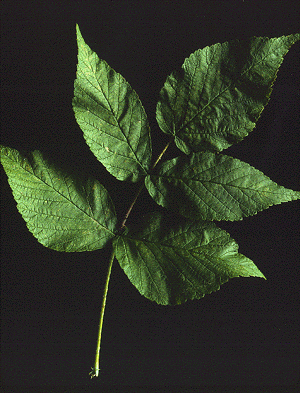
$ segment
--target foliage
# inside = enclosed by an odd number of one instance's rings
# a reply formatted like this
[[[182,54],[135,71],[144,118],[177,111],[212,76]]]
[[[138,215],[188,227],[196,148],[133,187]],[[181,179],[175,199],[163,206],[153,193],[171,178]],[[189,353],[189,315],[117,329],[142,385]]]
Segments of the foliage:
[[[76,177],[59,168],[38,151],[26,155],[8,147],[1,146],[1,160],[19,210],[33,235],[45,246],[58,251],[76,252],[97,250],[112,244],[113,251],[107,281],[107,287],[112,262],[115,257],[132,283],[142,295],[160,304],[179,304],[189,299],[199,298],[220,288],[221,284],[234,277],[264,276],[251,260],[238,252],[238,245],[227,232],[217,227],[213,220],[240,220],[276,204],[300,199],[300,192],[287,189],[278,185],[258,170],[239,160],[219,153],[247,136],[253,129],[270,97],[277,72],[289,48],[300,39],[299,34],[277,38],[255,37],[243,42],[237,40],[200,49],[185,60],[181,69],[169,75],[160,93],[156,114],[157,121],[161,131],[169,135],[170,140],[157,159],[152,161],[151,135],[146,113],[138,96],[125,79],[94,53],[85,42],[77,25],[78,63],[74,91],[73,107],[76,119],[92,152],[114,178],[120,181],[138,183],[136,196],[122,221],[117,219],[113,201],[103,185],[88,176]],[[127,220],[144,186],[155,202],[163,207],[127,225]],[[162,162],[163,155],[173,141],[181,152],[178,157]],[[99,358],[92,375],[99,375]],[[102,308],[104,313],[106,292]]]

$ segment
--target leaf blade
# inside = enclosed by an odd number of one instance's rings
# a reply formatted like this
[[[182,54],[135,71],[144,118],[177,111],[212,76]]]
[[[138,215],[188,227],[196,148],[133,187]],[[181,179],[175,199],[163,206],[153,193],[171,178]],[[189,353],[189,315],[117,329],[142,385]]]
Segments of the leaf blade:
[[[150,129],[145,111],[137,94],[123,77],[112,69],[105,61],[100,59],[85,42],[77,25],[76,24],[78,49],[77,77],[74,83],[74,89],[73,108],[77,122],[82,130],[87,144],[95,156],[106,168],[109,172],[119,180],[127,180],[135,182],[147,174],[151,161],[151,146]]]
[[[248,41],[233,41],[213,45],[197,51],[190,55],[185,61],[180,72],[173,72],[167,79],[161,91],[156,113],[158,123],[163,132],[174,136],[177,147],[186,154],[196,151],[221,151],[242,140],[252,131],[264,107],[268,103],[277,72],[285,55],[291,46],[300,39],[300,34],[296,34],[277,38],[254,37]]]
[[[225,155],[206,152],[201,152],[182,157],[163,162],[156,173],[146,177],[145,184],[151,197],[160,205],[191,219],[216,220],[228,220],[235,221],[254,214],[276,204],[300,199],[300,192],[287,189],[276,184],[261,172],[244,162]]]
[[[248,277],[253,276],[265,278],[264,276],[250,259],[238,253],[238,245],[227,232],[216,227],[215,223],[202,221],[190,221],[183,218],[176,218],[176,221],[168,215],[156,212],[145,216],[142,222],[137,226],[130,227],[126,234],[116,237],[113,241],[116,257],[127,276],[140,293],[149,299],[164,305],[182,303],[189,299],[198,299],[220,288],[220,286],[231,278],[241,276]]]
[[[29,230],[41,244],[57,251],[75,252],[84,251],[90,251],[102,248],[113,238],[116,225],[116,217],[113,203],[107,191],[98,181],[91,178],[86,179],[75,177],[59,169],[54,165],[48,162],[39,151],[34,151],[27,157],[15,150],[1,145],[1,162],[8,177],[18,209],[26,223]]]

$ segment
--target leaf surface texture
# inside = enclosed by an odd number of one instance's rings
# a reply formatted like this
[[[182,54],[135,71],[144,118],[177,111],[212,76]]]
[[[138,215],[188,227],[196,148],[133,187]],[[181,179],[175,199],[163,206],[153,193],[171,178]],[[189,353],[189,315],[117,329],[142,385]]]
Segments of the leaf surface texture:
[[[179,72],[173,72],[167,79],[161,91],[156,113],[158,123],[162,131],[174,136],[177,147],[188,155],[193,151],[221,151],[240,141],[252,131],[263,109],[270,97],[272,86],[284,56],[292,45],[300,39],[300,34],[296,34],[277,38],[254,37],[246,41],[234,41],[217,44],[196,51],[187,58]]]
[[[198,299],[220,288],[220,286],[231,278],[241,276],[247,277],[252,276],[265,278],[251,260],[238,252],[238,245],[227,232],[218,228],[213,222],[197,221],[191,221],[181,217],[174,218],[162,213],[157,212],[145,216],[137,227],[129,227],[126,234],[116,237],[113,241],[116,257],[130,280],[142,295],[160,304],[180,304],[189,299]]]
[[[215,220],[240,220],[244,217],[250,216],[273,205],[294,200],[300,199],[300,192],[284,188],[271,180],[260,171],[252,167],[247,163],[225,155],[208,152],[199,152],[187,156],[175,158],[162,163],[156,173],[146,177],[145,183],[151,197],[160,205],[192,219]]]
[[[103,60],[99,59],[96,53],[91,50],[84,40],[77,25],[78,60],[77,75],[74,85],[74,92],[73,107],[76,119],[83,132],[86,142],[96,157],[114,177],[122,181],[126,180],[135,182],[147,174],[151,160],[151,146],[150,129],[145,111],[137,94],[120,74],[116,72]]]
[[[1,160],[9,181],[19,211],[26,222],[28,228],[41,244],[54,250],[72,252],[96,250],[102,248],[113,238],[116,225],[116,216],[113,203],[107,191],[98,181],[91,178],[76,178],[59,169],[54,165],[48,162],[39,151],[35,151],[26,157],[13,148],[1,147]]]

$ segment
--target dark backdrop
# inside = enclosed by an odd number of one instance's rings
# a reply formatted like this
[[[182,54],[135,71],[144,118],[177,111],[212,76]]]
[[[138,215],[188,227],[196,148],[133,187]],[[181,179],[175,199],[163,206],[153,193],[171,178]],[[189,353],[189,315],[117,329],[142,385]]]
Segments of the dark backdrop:
[[[41,246],[30,233],[17,210],[4,173],[1,168],[2,351],[2,382],[7,389],[14,386],[39,389],[44,392],[57,391],[56,386],[98,386],[119,386],[121,391],[137,391],[138,387],[154,385],[163,391],[173,391],[166,385],[195,386],[195,391],[202,391],[200,386],[249,385],[269,386],[282,385],[287,389],[299,381],[299,221],[299,201],[273,207],[241,222],[219,224],[239,242],[241,252],[253,260],[268,279],[247,278],[233,279],[217,292],[198,300],[174,307],[159,306],[142,297],[132,285],[116,262],[113,268],[103,332],[101,377],[90,381],[88,374],[93,363],[101,298],[109,252],[104,250],[88,253],[58,253]],[[113,196],[119,215],[123,215],[131,200],[136,187],[119,182],[116,186],[110,182],[110,177],[90,152],[74,119],[71,103],[77,60],[75,25],[77,21],[87,43],[117,71],[121,73],[138,93],[146,109],[155,138],[154,155],[158,154],[167,138],[158,131],[154,116],[157,95],[168,74],[196,49],[219,42],[256,35],[273,37],[298,32],[300,7],[295,2],[267,1],[240,1],[165,1],[29,2],[1,1],[1,102],[2,144],[21,149],[40,149],[59,162],[72,165],[99,178]],[[248,162],[285,187],[299,190],[300,135],[299,130],[299,42],[290,50],[280,69],[271,100],[252,134],[238,145],[229,149],[227,153]],[[140,213],[137,205],[133,218]]]

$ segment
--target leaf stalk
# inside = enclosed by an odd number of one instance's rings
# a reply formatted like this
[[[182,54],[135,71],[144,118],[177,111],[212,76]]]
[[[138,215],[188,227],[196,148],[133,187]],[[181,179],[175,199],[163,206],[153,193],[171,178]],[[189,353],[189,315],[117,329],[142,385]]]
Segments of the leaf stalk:
[[[174,138],[172,137],[165,147],[159,155],[157,159],[153,165],[151,169],[152,170],[153,170],[161,159],[164,154],[168,148],[171,143],[173,142]]]
[[[126,213],[123,220],[119,231],[121,232],[124,227],[127,220],[135,203],[144,187],[144,183],[142,183],[137,192],[134,199]]]
[[[94,366],[89,374],[91,378],[100,376],[99,375],[100,367],[100,355],[101,341],[102,331],[106,301],[111,273],[113,263],[115,255],[114,251],[112,251],[107,272],[107,273],[103,295],[100,317],[97,342],[95,358]]]
[[[133,207],[135,204],[139,196],[145,185],[146,184],[142,183],[137,192],[134,199],[126,213],[120,227],[119,232],[121,232],[122,231],[129,216]],[[154,163],[151,169],[151,171],[153,170],[161,159],[164,154],[171,143],[172,143],[173,139],[173,137],[167,144],[159,155],[155,162]]]
[[[101,343],[102,331],[106,301],[108,290],[109,283],[113,262],[115,254],[113,250],[112,252],[109,263],[105,284],[101,309],[99,325],[97,342],[95,358],[94,366],[89,374],[91,378],[99,376],[100,366],[100,355]],[[137,192],[132,203],[131,204],[126,213],[120,227],[119,234],[125,226],[125,224],[139,196],[145,185],[146,184],[142,183]],[[152,170],[154,169],[162,157],[173,140],[173,137],[167,144],[159,155],[157,159],[153,165],[151,169]]]

